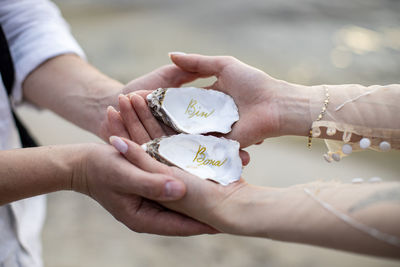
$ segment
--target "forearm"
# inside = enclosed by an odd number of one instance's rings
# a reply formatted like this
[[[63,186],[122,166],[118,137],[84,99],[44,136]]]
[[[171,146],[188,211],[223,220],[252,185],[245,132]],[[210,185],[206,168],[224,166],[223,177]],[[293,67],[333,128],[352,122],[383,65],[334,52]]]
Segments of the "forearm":
[[[313,183],[309,184],[296,186],[285,189],[270,189],[255,187],[249,187],[245,198],[238,198],[235,209],[240,216],[233,216],[234,220],[232,231],[239,234],[267,237],[278,240],[303,243],[374,255],[394,257],[400,257],[400,247],[375,238],[341,219],[331,211],[325,208],[322,203],[328,204],[341,214],[349,217],[353,220],[368,227],[390,235],[400,237],[400,207],[399,203],[400,183],[364,184],[359,185],[335,183]]]
[[[49,146],[35,148],[19,149],[0,151],[0,205],[21,199],[60,190],[71,190],[73,185],[72,181],[78,181],[78,179],[73,179],[76,174],[77,166],[82,162],[83,152],[81,145],[69,145],[67,146]]]
[[[29,101],[41,107],[49,109],[84,129],[88,130],[95,134],[99,135],[101,122],[105,117],[107,105],[117,105],[117,95],[121,92],[123,85],[103,74],[82,59],[71,54],[56,57],[47,61],[34,70],[25,80],[23,85],[24,97]]]
[[[399,138],[400,124],[396,114],[400,113],[400,106],[396,103],[400,96],[400,85],[376,86],[367,87],[359,85],[324,85],[307,87],[293,84],[288,84],[287,89],[282,91],[279,95],[278,99],[282,99],[280,109],[281,113],[280,120],[281,135],[292,135],[307,136],[313,122],[316,121],[322,110],[326,98],[325,93],[327,88],[329,92],[329,101],[326,113],[322,117],[321,122],[317,125],[321,125],[321,133],[318,137],[327,139],[342,140],[344,131],[353,132],[352,141],[358,140],[363,136],[387,139],[390,135],[390,138]],[[325,133],[328,126],[330,129],[330,134]]]

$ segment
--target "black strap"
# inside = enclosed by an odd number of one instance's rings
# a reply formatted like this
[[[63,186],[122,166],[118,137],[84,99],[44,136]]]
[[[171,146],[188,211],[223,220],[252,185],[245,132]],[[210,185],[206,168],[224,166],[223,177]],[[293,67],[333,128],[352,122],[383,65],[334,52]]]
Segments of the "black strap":
[[[0,72],[2,77],[3,83],[7,91],[7,94],[10,95],[14,81],[14,68],[10,52],[9,51],[8,44],[5,35],[1,26],[0,24],[0,63],[1,61],[0,68]]]
[[[8,96],[10,96],[15,78],[15,74],[14,67],[6,38],[1,25],[0,26],[0,71],[4,86],[6,89]],[[13,110],[12,112],[20,137],[21,143],[23,147],[34,147],[38,146],[36,141],[32,138],[29,132],[22,123],[14,112]]]
[[[22,147],[26,148],[31,147],[37,147],[38,145],[37,141],[35,140],[27,129],[23,124],[14,111],[12,111],[12,114],[14,118],[19,134]]]

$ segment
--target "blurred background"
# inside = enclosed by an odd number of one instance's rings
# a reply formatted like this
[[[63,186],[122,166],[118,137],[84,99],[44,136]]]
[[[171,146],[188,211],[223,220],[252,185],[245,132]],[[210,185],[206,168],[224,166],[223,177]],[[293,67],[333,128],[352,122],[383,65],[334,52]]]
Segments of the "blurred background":
[[[167,53],[171,51],[195,52],[210,55],[232,55],[245,62],[263,70],[274,77],[296,83],[311,85],[323,83],[328,84],[359,83],[364,85],[400,83],[400,0],[299,0],[295,1],[261,0],[246,1],[240,0],[108,0],[57,0],[56,3],[71,26],[72,32],[84,49],[90,62],[105,73],[123,82],[127,82],[162,65],[170,63]],[[61,192],[48,195],[48,215],[43,236],[45,264],[50,267],[83,266],[172,266],[176,267],[199,266],[312,266],[400,266],[399,262],[302,245],[279,242],[262,239],[224,235],[181,238],[167,237],[133,233],[116,221],[93,200],[72,192]],[[309,152],[306,147],[306,138],[292,137],[267,139],[262,145],[249,148],[252,157],[250,165],[244,170],[244,177],[252,184],[281,187],[318,180],[339,180],[348,182],[357,177],[367,179],[378,176],[387,181],[400,179],[400,152],[379,153],[370,151],[353,154],[340,162],[328,164],[322,157],[326,150],[322,140],[315,140],[313,150]],[[81,130],[51,113],[23,107],[18,110],[42,144],[101,142],[98,138]],[[208,85],[209,81],[200,81],[195,85],[202,86]]]

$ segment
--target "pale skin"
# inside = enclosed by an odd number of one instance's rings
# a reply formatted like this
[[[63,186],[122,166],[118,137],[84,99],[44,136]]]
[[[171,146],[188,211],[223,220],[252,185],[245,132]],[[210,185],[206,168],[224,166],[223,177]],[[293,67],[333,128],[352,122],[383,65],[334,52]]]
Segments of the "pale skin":
[[[216,232],[214,229],[180,214],[167,210],[151,200],[160,200],[164,199],[168,201],[182,196],[166,195],[164,189],[164,183],[176,181],[174,177],[164,174],[151,174],[145,172],[126,161],[121,155],[109,146],[97,144],[82,144],[80,145],[50,146],[35,148],[10,150],[0,152],[0,177],[0,205],[37,195],[63,190],[72,190],[86,195],[97,201],[119,221],[134,231],[164,235],[191,235]]]
[[[53,146],[35,148],[0,151],[0,205],[28,197],[60,190],[72,190],[88,195],[97,201],[117,219],[134,231],[167,235],[190,235],[217,232],[205,224],[172,211],[167,210],[151,200],[162,200],[169,201],[179,199],[186,193],[185,185],[177,179],[169,175],[151,174],[143,171],[129,163],[109,146],[97,144],[83,144],[79,145]],[[79,126],[107,140],[110,135],[105,114],[107,105],[116,105],[118,94],[127,93],[143,88],[155,88],[167,86],[179,86],[196,78],[195,74],[183,71],[172,65],[162,67],[148,74],[130,82],[126,86],[108,77],[80,58],[74,55],[63,55],[48,60],[34,70],[25,80],[23,85],[24,99],[43,108],[48,108]]]
[[[123,142],[127,144],[129,148],[122,154],[133,164],[144,171],[152,173],[167,173],[183,181],[186,185],[187,191],[185,197],[175,202],[162,202],[162,205],[197,219],[222,232],[240,235],[264,237],[278,240],[302,243],[373,255],[400,258],[400,248],[375,238],[346,223],[324,208],[314,199],[305,193],[305,189],[340,212],[369,227],[398,238],[400,237],[400,228],[398,223],[400,219],[400,182],[370,184],[347,184],[336,182],[317,182],[284,188],[259,187],[247,184],[243,179],[225,187],[210,181],[202,180],[174,167],[169,167],[157,162],[149,156],[136,144],[124,138]],[[227,137],[240,141],[242,147],[257,143],[268,137],[286,135],[307,136],[312,120],[309,115],[313,108],[309,106],[310,99],[318,88],[296,85],[277,80],[231,57],[209,57],[197,55],[172,54],[172,61],[184,70],[203,76],[217,76],[217,82],[209,87],[229,93],[238,105],[240,118],[254,127],[247,127],[239,121]],[[109,120],[114,119],[114,125],[124,123],[125,112],[133,113],[146,125],[145,129],[151,134],[151,129],[159,127],[158,122],[152,119],[145,122],[146,118],[139,115],[145,114],[147,107],[137,105],[132,101],[133,107],[117,113],[109,112]],[[121,130],[120,135],[128,135]]]

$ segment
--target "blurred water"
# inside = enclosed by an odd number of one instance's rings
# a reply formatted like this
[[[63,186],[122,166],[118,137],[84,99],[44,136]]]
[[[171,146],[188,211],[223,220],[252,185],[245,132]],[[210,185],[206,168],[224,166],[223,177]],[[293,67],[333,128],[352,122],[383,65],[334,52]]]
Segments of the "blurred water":
[[[257,0],[251,1],[227,0],[213,1],[154,0],[118,1],[65,1],[57,0],[74,34],[85,50],[91,63],[110,76],[125,82],[170,62],[166,54],[170,51],[194,52],[212,55],[229,54],[263,70],[275,77],[303,84],[319,84],[361,83],[365,85],[399,83],[400,71],[400,1],[390,0],[361,0],[333,1],[323,0],[275,1]],[[118,223],[93,201],[74,193],[56,193],[50,195],[48,218],[44,235],[44,255],[47,266],[319,266],[399,266],[398,262],[373,258],[301,245],[283,243],[260,239],[227,236],[221,235],[184,238],[169,238],[133,233]],[[315,140],[312,153],[307,151],[305,138],[284,137],[267,140],[263,145],[249,148],[252,158],[250,166],[246,168],[244,175],[251,183],[273,186],[284,186],[321,179],[339,179],[347,182],[356,177],[370,178],[377,175],[386,180],[399,180],[400,168],[400,152],[385,153],[367,152],[354,154],[339,163],[326,164],[321,157],[325,150],[321,141]],[[20,112],[43,144],[77,143],[99,141],[96,137],[81,130],[46,111],[40,112],[24,107]],[[207,85],[208,81],[201,81],[196,85]]]

